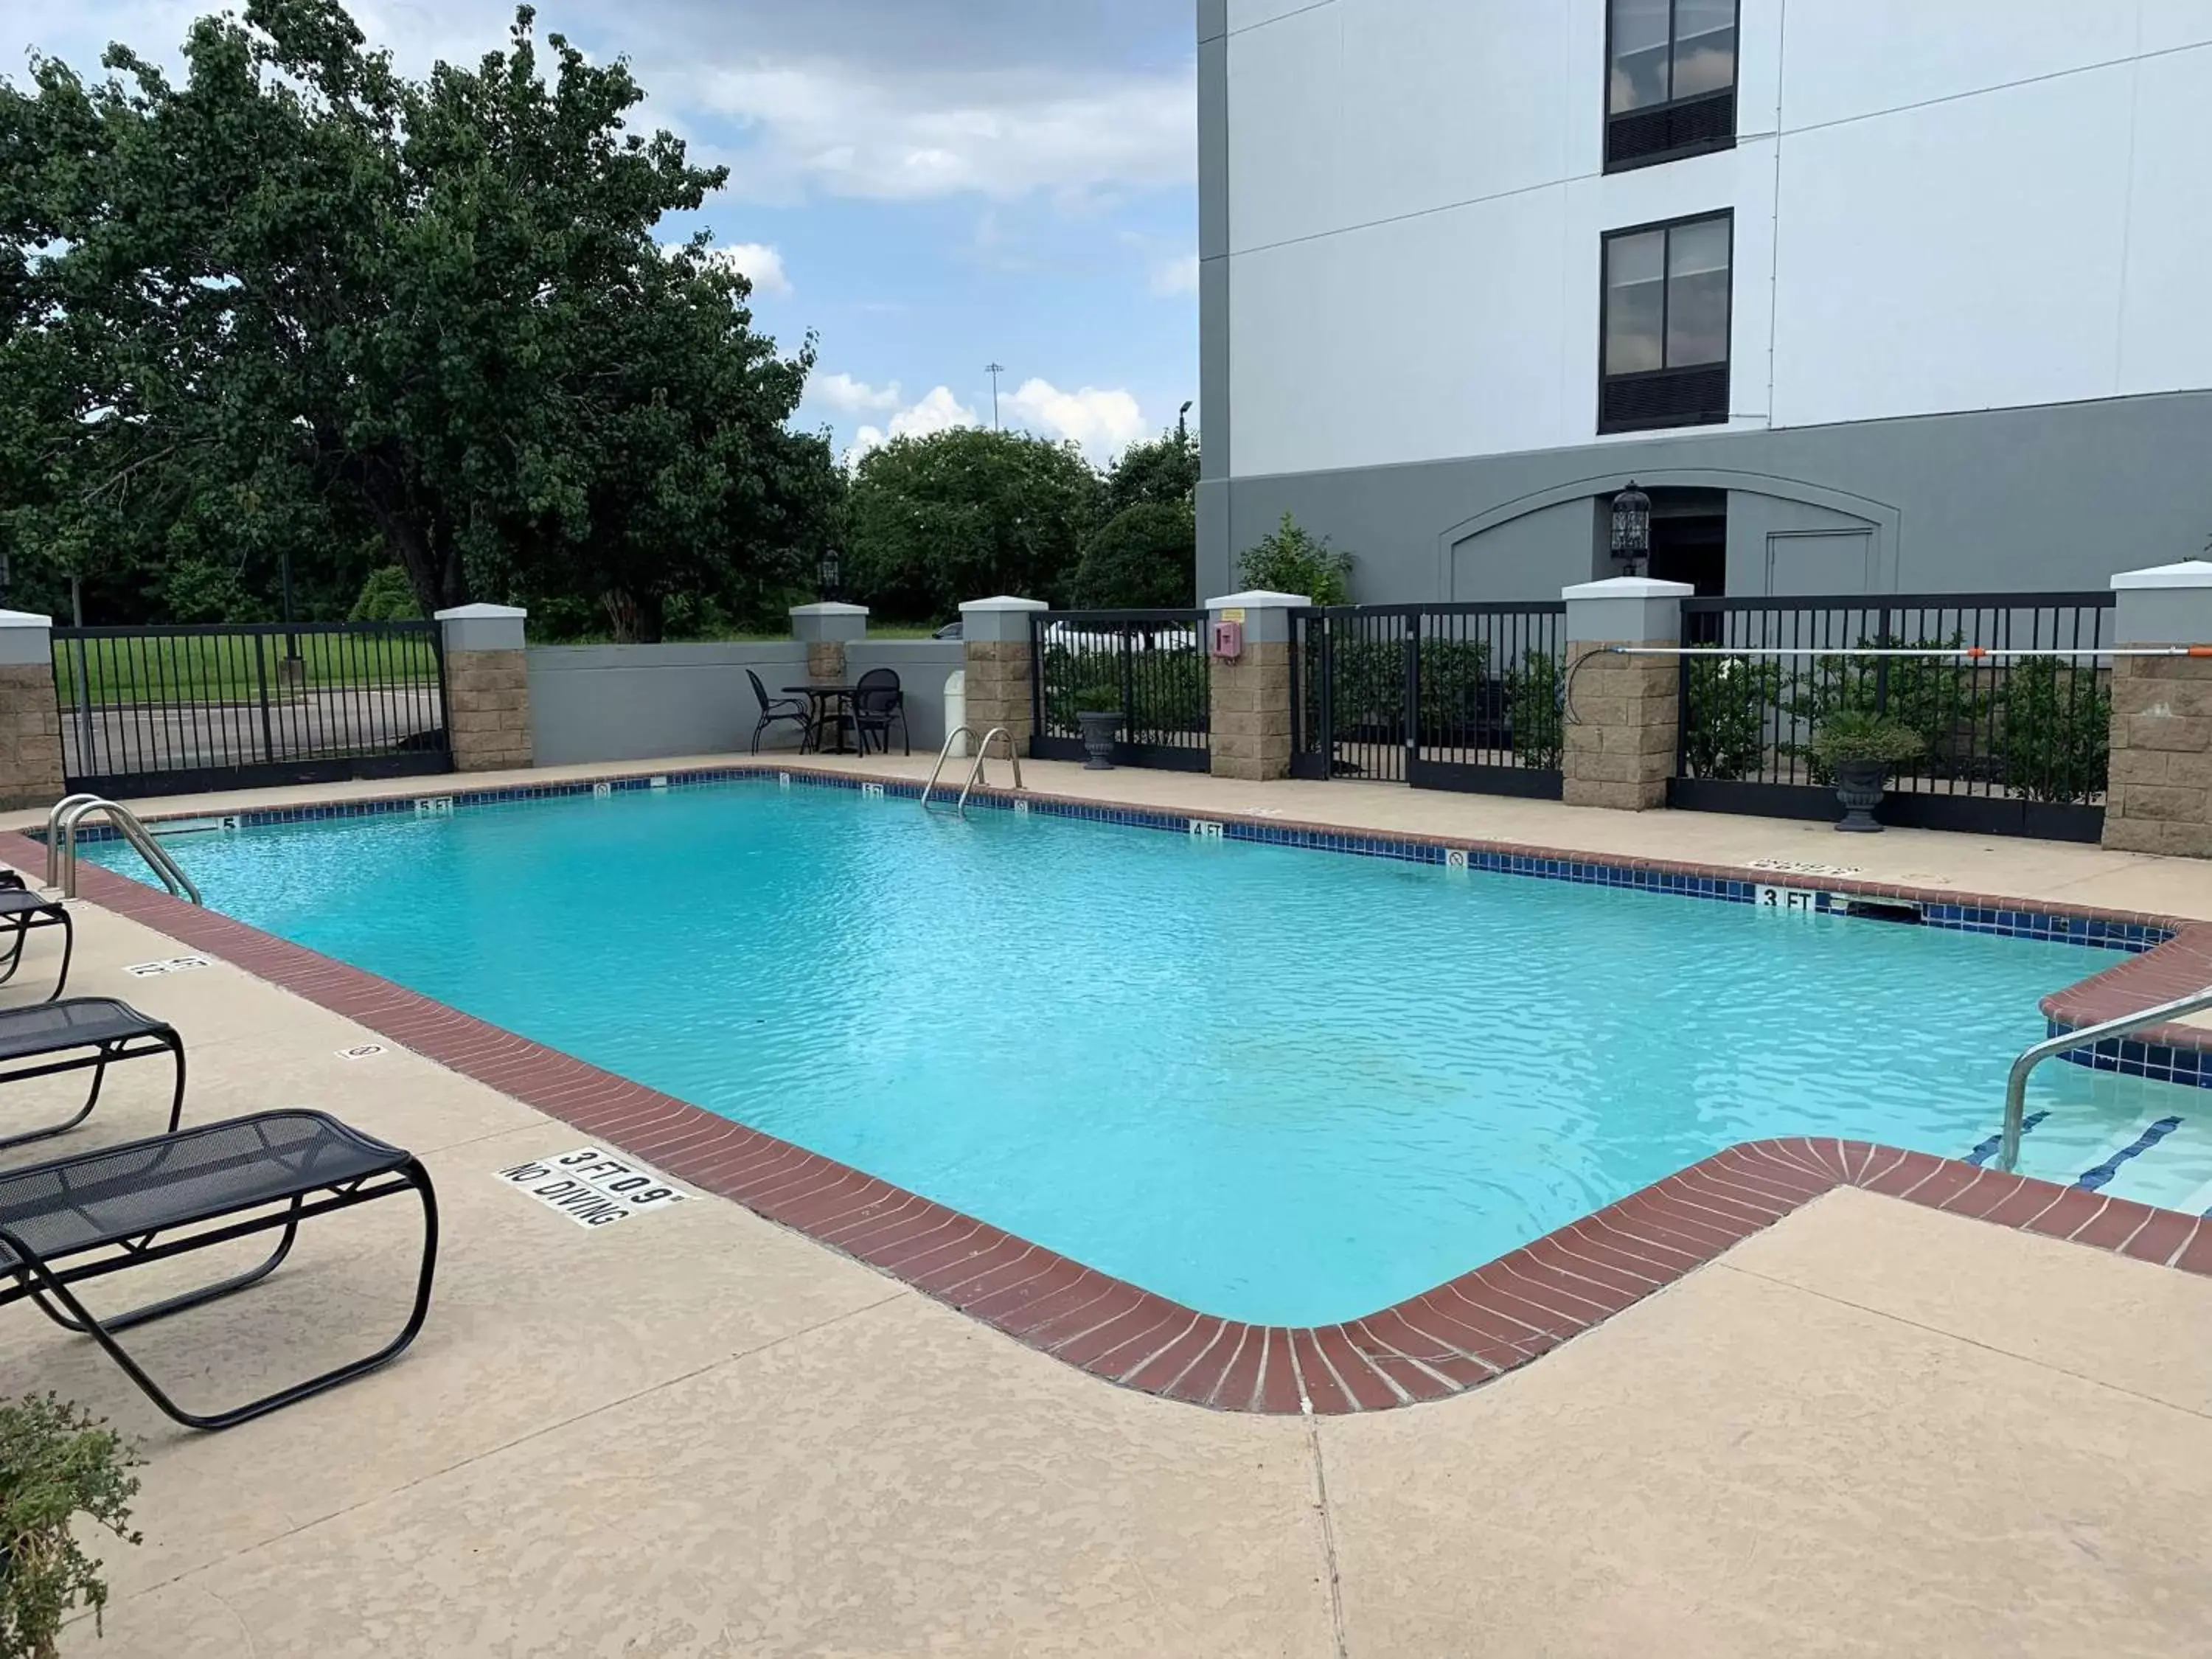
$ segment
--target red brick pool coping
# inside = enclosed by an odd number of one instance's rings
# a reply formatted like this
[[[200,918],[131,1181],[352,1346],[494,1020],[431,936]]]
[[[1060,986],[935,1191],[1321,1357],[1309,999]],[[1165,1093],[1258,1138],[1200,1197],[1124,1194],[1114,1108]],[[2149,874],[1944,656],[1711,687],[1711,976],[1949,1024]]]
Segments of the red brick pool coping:
[[[1739,1144],[1424,1294],[1363,1318],[1322,1328],[1263,1327],[1201,1314],[860,1171],[628,1080],[316,952],[94,866],[83,866],[79,882],[85,897],[221,958],[658,1167],[863,1262],[1059,1360],[1125,1387],[1216,1409],[1263,1413],[1353,1413],[1449,1397],[1485,1385],[1663,1288],[1824,1194],[1844,1185],[2212,1277],[2212,1219],[1865,1142],[1791,1138]],[[0,856],[36,868],[44,848],[19,836],[0,836]],[[1823,880],[1831,890],[1911,891]]]
[[[2040,1006],[2048,1019],[2069,1029],[2079,1029],[2212,988],[2212,924],[2176,921],[2173,937],[2148,951],[2130,957],[2108,969],[2043,999]],[[2143,1028],[2130,1037],[2131,1042],[2198,1051],[2212,1050],[2212,1029],[2168,1024]]]

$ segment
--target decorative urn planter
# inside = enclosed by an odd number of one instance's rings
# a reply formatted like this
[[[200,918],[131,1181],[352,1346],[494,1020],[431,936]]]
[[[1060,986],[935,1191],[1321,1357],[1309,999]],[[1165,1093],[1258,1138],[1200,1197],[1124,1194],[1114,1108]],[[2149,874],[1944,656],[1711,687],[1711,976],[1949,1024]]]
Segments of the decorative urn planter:
[[[1087,757],[1085,770],[1113,770],[1112,751],[1124,715],[1121,710],[1094,711],[1084,710],[1077,713]]]
[[[1838,799],[1846,810],[1844,817],[1834,826],[1838,831],[1855,833],[1879,833],[1884,827],[1871,816],[1884,797],[1890,765],[1886,760],[1840,760],[1832,766]]]

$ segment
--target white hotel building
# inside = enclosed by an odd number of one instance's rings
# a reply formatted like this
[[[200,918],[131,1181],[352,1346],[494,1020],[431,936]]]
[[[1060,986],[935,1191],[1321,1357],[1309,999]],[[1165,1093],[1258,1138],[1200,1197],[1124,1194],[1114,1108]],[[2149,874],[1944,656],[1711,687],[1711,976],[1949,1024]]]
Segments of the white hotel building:
[[[1199,0],[1204,477],[1200,490],[1200,592],[1233,591],[1235,557],[1288,512],[1357,554],[1355,596],[1370,602],[1555,598],[1562,584],[1613,573],[1602,531],[1612,495],[1633,477],[1656,499],[1655,574],[1747,595],[2100,588],[2110,573],[2198,555],[2212,520],[2212,0]]]

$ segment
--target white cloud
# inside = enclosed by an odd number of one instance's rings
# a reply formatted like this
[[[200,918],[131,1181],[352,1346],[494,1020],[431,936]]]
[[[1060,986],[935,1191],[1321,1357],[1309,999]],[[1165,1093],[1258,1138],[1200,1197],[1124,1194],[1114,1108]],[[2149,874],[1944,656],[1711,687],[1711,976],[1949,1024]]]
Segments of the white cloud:
[[[815,191],[848,197],[908,199],[975,192],[1002,201],[1042,191],[1075,203],[1095,192],[1188,185],[1195,175],[1195,64],[1188,49],[1188,0],[656,0],[653,6],[577,0],[538,19],[543,67],[544,35],[567,28],[599,64],[626,54],[651,101],[630,118],[633,131],[665,124],[695,141],[696,158],[730,163],[734,190],[750,198],[786,200]],[[207,0],[65,0],[62,6],[0,0],[0,29],[21,18],[9,47],[29,44],[89,69],[106,40],[119,39],[173,66],[192,17],[215,9]],[[349,0],[349,9],[374,45],[392,47],[401,71],[417,76],[439,58],[465,66],[504,45],[514,0]]]
[[[1162,262],[1155,266],[1152,273],[1150,286],[1152,295],[1161,297],[1173,297],[1198,294],[1200,283],[1200,259],[1195,253]]]
[[[706,252],[707,261],[731,269],[748,278],[756,292],[788,297],[794,291],[779,249],[758,242],[714,246]]]
[[[1087,386],[1076,392],[1062,392],[1042,379],[1031,378],[1005,400],[1007,411],[1025,425],[1080,445],[1095,457],[1103,458],[1121,451],[1149,430],[1136,399],[1127,390],[1102,390]]]
[[[980,423],[976,410],[961,404],[948,386],[939,385],[915,404],[893,415],[887,431],[872,425],[860,426],[846,458],[848,465],[856,465],[868,453],[898,437],[921,437],[951,429],[975,427]]]
[[[889,411],[898,408],[902,394],[898,381],[878,389],[842,372],[817,377],[808,386],[811,398],[840,414],[856,414]]]
[[[974,191],[1002,201],[1046,190],[1070,197],[1115,187],[1152,187],[1187,183],[1194,173],[1194,80],[1188,69],[1096,78],[1054,73],[890,76],[846,64],[818,61],[700,70],[659,70],[650,85],[678,105],[741,123],[750,142],[717,153],[732,169],[732,187],[746,197],[780,200],[813,189],[841,197],[916,200]]]

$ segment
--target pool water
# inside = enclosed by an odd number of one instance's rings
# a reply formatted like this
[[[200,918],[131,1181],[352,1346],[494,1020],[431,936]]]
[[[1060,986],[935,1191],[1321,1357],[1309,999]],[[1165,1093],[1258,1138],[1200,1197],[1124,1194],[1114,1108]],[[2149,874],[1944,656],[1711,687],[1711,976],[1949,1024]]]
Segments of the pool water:
[[[212,907],[617,1073],[844,1162],[1212,1315],[1291,1325],[1356,1317],[1424,1291],[1737,1141],[1784,1133],[1831,1134],[1965,1156],[1996,1132],[2009,1059],[2045,1033],[2037,999],[2115,962],[2106,951],[1154,832],[1038,815],[924,816],[913,800],[762,782],[257,828],[173,842]],[[2201,1091],[2048,1063],[2036,1075],[2023,1170],[2073,1182],[2174,1116],[2182,1122],[2106,1173],[2103,1190],[2157,1203],[2212,1205],[2212,1102]]]

